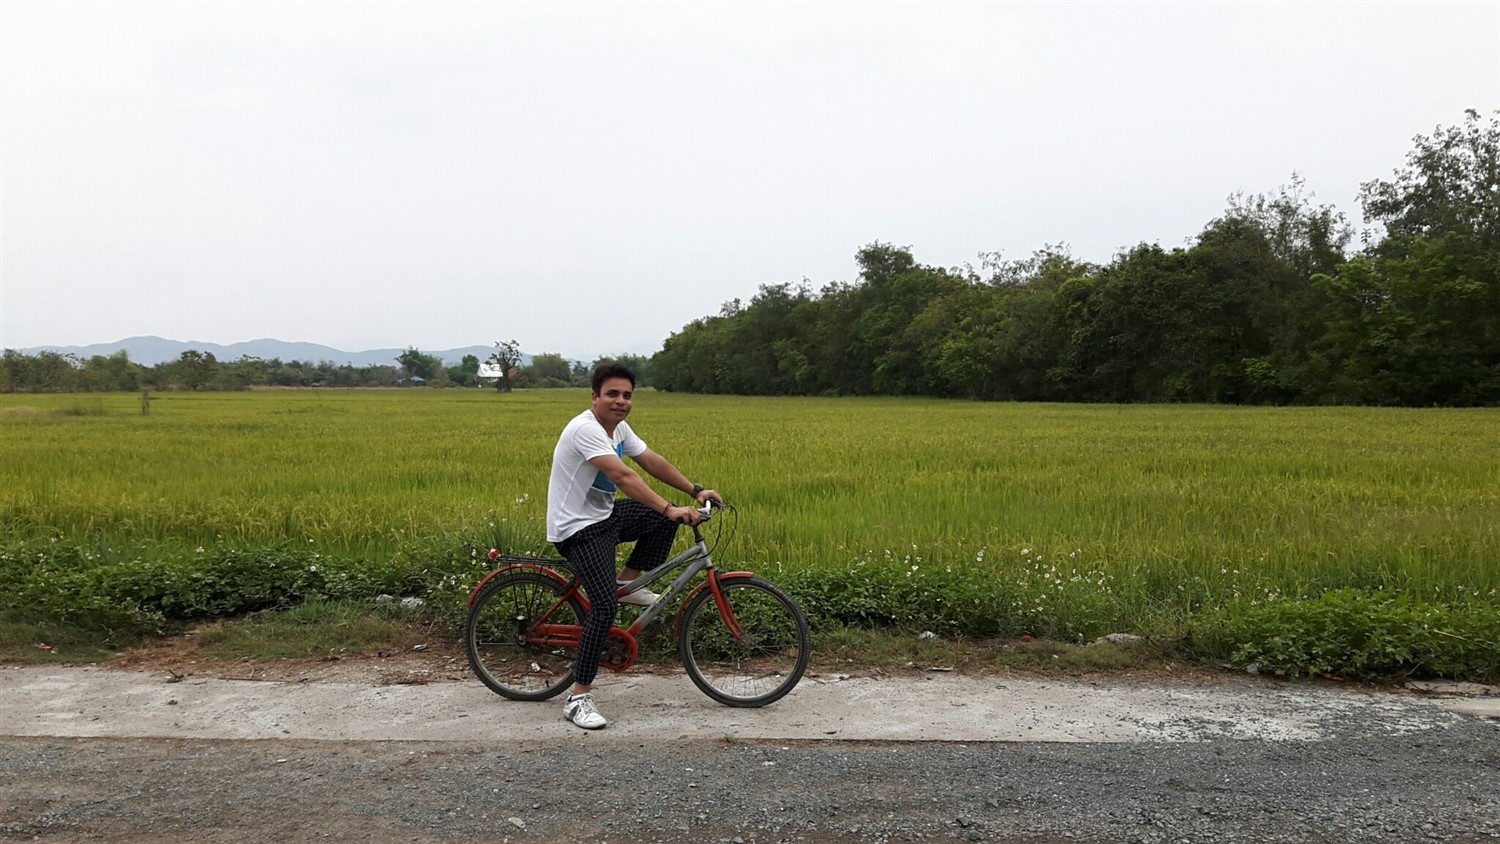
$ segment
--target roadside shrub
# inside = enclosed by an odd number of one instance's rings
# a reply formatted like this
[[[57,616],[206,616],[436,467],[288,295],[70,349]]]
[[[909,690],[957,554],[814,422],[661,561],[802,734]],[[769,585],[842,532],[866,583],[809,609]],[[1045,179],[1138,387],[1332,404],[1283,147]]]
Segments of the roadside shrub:
[[[18,597],[18,604],[39,615],[113,635],[137,635],[161,629],[167,622],[235,615],[268,608],[294,605],[310,598],[366,598],[397,579],[387,566],[326,557],[316,552],[284,549],[199,549],[187,553],[152,547],[114,549],[59,542],[33,542],[0,550],[0,586]]]
[[[237,614],[286,605],[324,592],[327,563],[310,555],[279,551],[223,550],[184,560],[153,560],[104,566],[91,571],[92,590],[122,600],[134,600],[156,609],[170,619],[193,619]],[[324,562],[325,571],[319,571],[317,562]]]
[[[1500,608],[1490,601],[1475,598],[1452,603],[1426,602],[1403,595],[1341,588],[1315,598],[1285,599],[1252,606],[1232,606],[1196,624],[1199,652],[1208,657],[1226,657],[1233,666],[1257,666],[1261,671],[1287,677],[1329,675],[1368,680],[1385,680],[1409,677],[1439,677],[1480,681],[1500,679]]]
[[[19,543],[0,547],[0,587],[13,601],[13,609],[30,619],[58,623],[97,635],[106,642],[115,643],[128,641],[161,629],[165,621],[161,613],[132,600],[96,593],[89,588],[87,573],[98,558],[87,548],[58,543]]]
[[[978,638],[1033,636],[1074,642],[1125,629],[1125,612],[1110,575],[1078,566],[1073,556],[1065,566],[1047,561],[1023,548],[1014,559],[1005,560],[998,572],[992,567],[932,561],[914,552],[899,557],[888,551],[878,555],[871,552],[839,568],[777,570],[772,577],[795,596],[813,624],[884,627]],[[983,563],[986,551],[980,550],[975,563]]]
[[[1500,606],[1493,595],[1469,592],[1438,601],[1382,590],[1337,589],[1315,597],[1283,598],[1266,591],[1246,590],[1244,596],[1209,606],[1163,606],[1142,615],[1135,581],[1119,586],[1113,575],[1077,560],[1077,552],[1046,560],[1024,548],[984,565],[985,549],[970,560],[934,561],[914,548],[908,553],[869,551],[842,564],[812,569],[775,564],[723,564],[724,571],[747,567],[783,586],[799,601],[815,628],[890,629],[971,638],[1035,638],[1065,642],[1087,641],[1109,632],[1150,632],[1157,643],[1201,662],[1246,667],[1285,677],[1329,675],[1366,680],[1429,677],[1482,681],[1500,681]],[[383,594],[424,599],[421,612],[458,629],[471,590],[492,567],[486,552],[496,546],[511,554],[545,555],[549,548],[514,543],[501,525],[482,536],[454,534],[407,541],[395,555],[375,560],[328,556],[310,548],[112,547],[57,539],[0,545],[0,589],[14,601],[8,609],[15,618],[58,622],[116,645],[164,630],[171,624],[326,601],[358,605]]]
[[[115,637],[136,636],[161,630],[170,622],[232,616],[266,609],[293,607],[310,600],[329,601],[372,600],[380,594],[423,598],[428,610],[449,619],[460,619],[470,590],[491,567],[486,552],[495,545],[506,546],[504,530],[482,538],[449,536],[410,541],[391,558],[371,560],[326,555],[312,548],[199,546],[191,550],[145,543],[120,548],[54,539],[0,544],[0,588],[31,616],[55,620]]]

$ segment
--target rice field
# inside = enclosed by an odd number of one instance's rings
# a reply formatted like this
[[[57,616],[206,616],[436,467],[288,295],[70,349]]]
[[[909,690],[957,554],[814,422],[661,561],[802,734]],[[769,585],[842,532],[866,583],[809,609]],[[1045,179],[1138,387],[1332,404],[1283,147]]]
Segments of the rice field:
[[[756,398],[667,394],[644,389],[630,421],[648,444],[740,507],[739,531],[722,556],[763,569],[862,565],[989,569],[1001,577],[1021,566],[1107,575],[1161,596],[1194,581],[1225,592],[1246,588],[1305,591],[1344,585],[1391,588],[1421,594],[1493,594],[1500,577],[1500,410],[999,404],[892,398]],[[550,451],[563,424],[587,405],[587,391],[272,390],[241,393],[158,393],[143,416],[140,395],[0,395],[0,538],[110,543],[149,542],[178,547],[295,545],[345,557],[377,559],[415,542],[502,535],[525,550],[541,550]]]

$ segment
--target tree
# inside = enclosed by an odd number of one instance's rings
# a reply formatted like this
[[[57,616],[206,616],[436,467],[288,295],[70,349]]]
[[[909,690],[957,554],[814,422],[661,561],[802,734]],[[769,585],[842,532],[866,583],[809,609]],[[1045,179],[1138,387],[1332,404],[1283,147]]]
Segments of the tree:
[[[645,387],[654,385],[651,359],[641,355],[629,354],[621,354],[610,356],[600,356],[589,366],[583,383],[587,384],[593,373],[600,366],[606,363],[617,363],[628,368],[635,374],[637,388]]]
[[[127,351],[121,349],[108,356],[95,355],[83,361],[77,379],[77,387],[86,391],[126,391],[133,392],[138,389],[139,379],[138,367],[129,360]]]
[[[479,359],[474,355],[464,355],[459,365],[447,369],[448,378],[451,383],[464,387],[472,387],[478,383]]]
[[[556,353],[541,353],[533,356],[529,369],[536,382],[541,386],[548,387],[562,387],[569,386],[572,374],[572,367],[569,361],[560,354]]]
[[[1430,136],[1418,136],[1403,168],[1389,181],[1376,180],[1362,185],[1361,196],[1366,218],[1382,226],[1386,235],[1338,272],[1320,275],[1320,283],[1335,304],[1319,349],[1331,362],[1342,390],[1333,399],[1408,404],[1491,404],[1500,402],[1500,219],[1500,111],[1486,122],[1470,109],[1463,125],[1438,129]]]
[[[1314,278],[1336,273],[1344,263],[1353,232],[1344,216],[1331,206],[1314,204],[1302,178],[1294,172],[1290,185],[1281,187],[1275,195],[1232,196],[1227,213],[1207,226],[1194,249],[1208,266],[1218,266],[1224,274],[1242,278],[1256,287],[1249,317],[1262,348],[1244,350],[1240,364],[1244,392],[1237,400],[1262,403],[1318,400],[1328,390],[1327,361],[1317,353],[1316,344],[1325,331],[1331,305],[1325,286],[1313,282]]]
[[[521,353],[517,341],[513,340],[495,343],[496,349],[489,357],[486,362],[496,367],[499,372],[495,385],[498,392],[510,392],[513,387],[511,373],[518,368],[521,361]]]
[[[970,284],[926,307],[907,330],[909,336],[920,339],[920,355],[929,371],[932,390],[940,396],[976,399],[1014,398],[999,385],[1007,367],[1000,344],[1009,317],[1002,291],[984,285]]]
[[[962,281],[962,286],[931,301],[907,329],[908,335],[921,337],[920,355],[929,371],[933,391],[938,395],[993,400],[1042,400],[1054,398],[1054,383],[1046,376],[1055,365],[1063,343],[1063,333],[1056,318],[1056,292],[1070,279],[1092,273],[1095,268],[1072,259],[1064,245],[1047,246],[1025,259],[1005,262],[996,255],[984,256],[983,266],[991,272],[988,278],[981,278],[971,268]]]
[[[807,379],[816,393],[840,395],[865,394],[871,392],[873,359],[859,339],[858,322],[870,298],[866,286],[835,282],[821,288],[816,305],[808,316],[810,324],[807,355],[810,360],[810,372]]]
[[[711,345],[714,321],[722,322],[724,318],[708,317],[695,320],[669,336],[663,343],[663,348],[652,357],[652,366],[658,388],[669,391],[700,392],[714,392],[716,387],[707,368],[702,365],[704,352]]]
[[[1417,136],[1405,168],[1397,171],[1392,181],[1375,180],[1361,185],[1361,199],[1367,219],[1383,224],[1388,237],[1379,251],[1399,250],[1412,238],[1454,234],[1467,241],[1495,245],[1500,237],[1500,111],[1493,113],[1486,126],[1477,111],[1469,109],[1463,126],[1440,127],[1430,136]]]
[[[199,390],[209,385],[218,373],[218,364],[214,355],[196,350],[187,350],[182,352],[178,360],[172,364],[171,378],[191,390]]]
[[[410,347],[395,359],[406,372],[409,378],[418,378],[425,382],[434,380],[443,365],[440,358],[422,353],[414,347]]]
[[[1058,306],[1066,340],[1051,375],[1068,384],[1067,399],[1109,402],[1145,402],[1183,399],[1172,386],[1177,368],[1182,365],[1177,352],[1194,316],[1183,309],[1191,306],[1192,272],[1185,250],[1165,251],[1155,244],[1142,244],[1125,253],[1094,275],[1068,281],[1058,290]]]
[[[570,382],[571,386],[590,386],[591,376],[592,371],[586,364],[581,361],[573,361],[571,365]]]
[[[15,349],[6,348],[0,356],[0,392],[11,393],[25,388],[29,380],[29,372],[30,360],[27,356]]]
[[[788,394],[796,392],[799,371],[807,366],[800,348],[804,341],[804,327],[799,324],[798,309],[808,299],[806,287],[780,284],[761,286],[758,292],[726,327],[730,330],[724,335],[727,345],[723,350],[731,359],[719,361],[719,380],[727,380],[729,389],[735,392],[753,394]]]
[[[245,355],[224,365],[225,369],[233,374],[236,379],[247,385],[263,386],[269,383],[271,370],[267,361],[255,356]]]

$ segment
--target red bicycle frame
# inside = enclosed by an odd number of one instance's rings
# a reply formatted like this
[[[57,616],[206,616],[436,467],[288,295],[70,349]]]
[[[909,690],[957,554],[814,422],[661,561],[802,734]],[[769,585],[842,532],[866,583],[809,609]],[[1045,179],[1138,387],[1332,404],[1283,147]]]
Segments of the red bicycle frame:
[[[475,588],[468,599],[470,604],[485,585],[498,576],[517,571],[538,571],[566,589],[526,633],[526,642],[536,645],[577,649],[580,644],[583,627],[576,623],[557,623],[549,621],[560,609],[573,600],[578,601],[586,614],[590,609],[590,604],[578,578],[567,579],[555,569],[541,562],[519,560],[491,571]],[[738,571],[719,574],[710,559],[704,565],[708,575],[706,580],[692,589],[682,601],[674,618],[674,630],[680,629],[682,612],[695,596],[705,588],[710,589],[716,606],[729,632],[739,641],[745,642],[743,630],[724,594],[722,583],[728,580],[753,577],[753,572]],[[617,672],[628,669],[636,662],[639,652],[638,635],[657,614],[648,610],[627,627],[613,626],[606,639],[618,642],[625,650],[624,658],[604,658],[601,664]],[[696,572],[691,572],[673,584],[652,606],[652,611],[670,600]],[[695,558],[689,550],[660,568],[662,573],[690,560],[707,559],[707,554]],[[490,558],[495,561],[501,556],[495,551],[490,551]],[[628,594],[629,588],[620,588],[619,595]]]

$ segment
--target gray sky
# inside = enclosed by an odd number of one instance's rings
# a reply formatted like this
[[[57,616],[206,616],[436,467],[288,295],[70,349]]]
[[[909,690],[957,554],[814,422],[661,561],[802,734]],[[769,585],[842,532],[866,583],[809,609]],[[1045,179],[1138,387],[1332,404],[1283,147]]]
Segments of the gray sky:
[[[363,3],[11,2],[0,5],[0,68],[3,72],[3,253],[0,257],[0,346],[81,345],[145,334],[222,343],[269,337],[356,349],[409,346],[438,349],[517,338],[523,350],[580,356],[655,349],[673,331],[766,283],[853,281],[855,251],[875,240],[911,246],[920,263],[956,267],[994,250],[1019,259],[1047,243],[1067,242],[1077,257],[1100,262],[1141,241],[1180,246],[1223,210],[1231,192],[1270,193],[1300,172],[1315,195],[1360,222],[1357,186],[1402,166],[1414,136],[1500,106],[1500,3]]]

